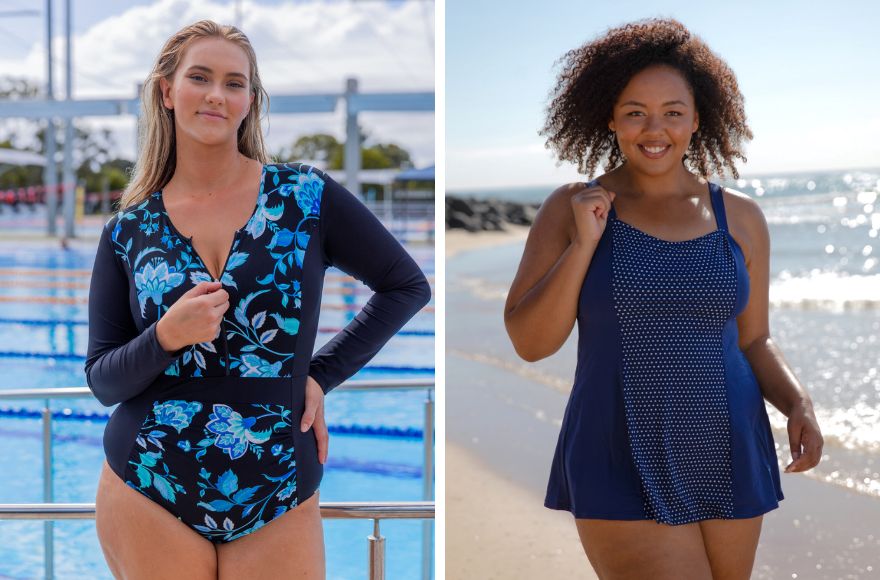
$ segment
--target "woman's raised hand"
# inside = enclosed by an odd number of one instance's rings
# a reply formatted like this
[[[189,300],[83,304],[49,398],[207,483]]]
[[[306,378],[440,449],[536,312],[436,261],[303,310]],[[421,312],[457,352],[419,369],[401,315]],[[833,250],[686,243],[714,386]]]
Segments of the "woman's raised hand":
[[[574,242],[595,247],[603,234],[611,208],[612,202],[616,196],[615,192],[610,192],[601,186],[596,185],[577,192],[571,196],[571,204],[577,230],[577,237]]]
[[[189,345],[213,341],[219,334],[224,314],[229,306],[229,296],[218,280],[209,282],[201,282],[183,294],[164,314],[160,319],[156,329],[157,337],[162,347],[169,353]]]

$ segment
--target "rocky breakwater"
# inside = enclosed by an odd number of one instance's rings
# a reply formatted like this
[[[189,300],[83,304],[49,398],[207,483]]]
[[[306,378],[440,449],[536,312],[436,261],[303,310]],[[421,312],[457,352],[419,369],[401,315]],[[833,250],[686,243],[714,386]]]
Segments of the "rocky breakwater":
[[[463,229],[471,232],[488,231],[507,231],[505,224],[531,226],[541,203],[526,204],[494,199],[478,199],[471,197],[460,197],[452,195],[446,195],[446,229]]]

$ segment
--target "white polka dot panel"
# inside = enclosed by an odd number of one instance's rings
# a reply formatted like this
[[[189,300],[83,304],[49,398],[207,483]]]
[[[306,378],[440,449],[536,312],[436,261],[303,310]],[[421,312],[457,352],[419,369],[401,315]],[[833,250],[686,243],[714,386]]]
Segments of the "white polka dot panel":
[[[711,518],[733,518],[733,506],[729,415],[723,357],[722,328],[733,315],[736,298],[736,269],[726,232],[721,229],[695,239],[678,242],[660,240],[613,217],[610,221],[613,242],[612,291],[621,334],[623,396],[627,429],[636,467],[641,479],[646,515],[658,522],[675,525]]]

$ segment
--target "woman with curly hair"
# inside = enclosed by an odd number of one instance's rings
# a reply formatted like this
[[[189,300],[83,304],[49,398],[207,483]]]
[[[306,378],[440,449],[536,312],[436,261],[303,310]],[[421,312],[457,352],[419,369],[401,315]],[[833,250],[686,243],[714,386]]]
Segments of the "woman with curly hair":
[[[557,352],[578,323],[578,356],[573,388],[567,404],[549,478],[545,507],[572,512],[586,555],[600,578],[746,579],[751,575],[763,514],[778,507],[783,497],[773,438],[763,398],[786,415],[793,461],[784,471],[800,473],[819,464],[823,443],[810,398],[783,358],[769,333],[769,232],[760,207],[748,197],[709,181],[710,175],[736,174],[735,159],[745,160],[741,142],[751,138],[735,76],[725,63],[678,21],[655,19],[621,26],[567,54],[549,106],[543,134],[560,159],[573,162],[591,178],[602,159],[607,172],[592,181],[561,186],[545,200],[535,220],[505,306],[505,326],[519,356],[533,362]]]
[[[299,163],[271,163],[264,144],[259,117],[267,100],[250,40],[236,28],[202,20],[180,30],[166,41],[144,86],[140,155],[118,211],[103,228],[94,264],[89,295],[89,340],[85,371],[89,387],[103,405],[117,405],[104,431],[105,461],[96,498],[96,530],[109,567],[116,578],[187,579],[246,578],[325,578],[325,558],[318,490],[328,452],[328,432],[323,412],[325,394],[361,369],[398,330],[430,300],[431,288],[417,264],[360,200],[318,169]],[[376,292],[344,329],[313,355],[325,270],[332,265],[356,277]]]

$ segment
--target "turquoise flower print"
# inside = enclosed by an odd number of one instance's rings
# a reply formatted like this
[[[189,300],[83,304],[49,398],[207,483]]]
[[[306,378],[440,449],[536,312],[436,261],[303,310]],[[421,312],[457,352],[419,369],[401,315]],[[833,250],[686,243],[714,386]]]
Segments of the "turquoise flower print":
[[[282,366],[282,361],[271,363],[252,353],[242,354],[241,361],[242,377],[279,377],[279,372]],[[277,332],[273,330],[267,332]],[[263,341],[268,343],[268,340]]]
[[[258,200],[258,205],[257,209],[245,228],[245,231],[255,239],[259,238],[265,231],[267,224],[267,220],[275,222],[281,218],[284,212],[284,205],[283,203],[270,207],[266,206],[269,196],[265,193],[261,193]]]
[[[324,182],[316,173],[297,174],[297,182],[294,186],[294,192],[298,205],[306,216],[315,215],[319,215],[320,211],[320,205]]]
[[[296,489],[296,479],[294,476],[286,485],[276,496],[279,500],[285,500],[295,493]]]
[[[299,329],[300,323],[299,319],[295,318],[285,318],[276,313],[269,314],[276,322],[279,328],[286,333],[292,336],[297,334]]]
[[[282,184],[278,190],[279,194],[284,197],[288,197],[294,190],[294,184]]]
[[[268,249],[285,248],[290,246],[294,239],[295,233],[286,228],[283,228],[275,233],[270,243],[267,247]]]
[[[200,402],[190,402],[179,400],[170,400],[162,403],[158,402],[154,403],[153,411],[155,418],[156,425],[163,425],[173,427],[180,433],[185,428],[189,426],[195,414],[202,410],[203,406]]]
[[[213,404],[213,413],[209,415],[210,420],[205,426],[208,431],[217,435],[214,445],[228,454],[232,460],[242,457],[246,452],[250,443],[261,444],[268,441],[271,430],[263,432],[257,431],[250,431],[257,419],[253,417],[245,418],[225,404]]]
[[[171,270],[166,261],[159,261],[155,267],[152,262],[147,262],[145,266],[134,275],[135,283],[142,314],[145,308],[147,299],[151,299],[156,306],[162,305],[163,295],[184,282],[185,278],[184,274]]]

